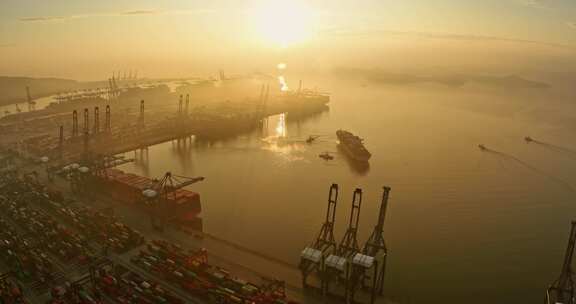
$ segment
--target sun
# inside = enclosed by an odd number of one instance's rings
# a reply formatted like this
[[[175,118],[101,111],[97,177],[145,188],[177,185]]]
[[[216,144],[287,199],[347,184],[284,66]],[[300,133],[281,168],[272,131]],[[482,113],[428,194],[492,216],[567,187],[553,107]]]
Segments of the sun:
[[[252,17],[258,34],[262,39],[268,43],[273,43],[282,47],[287,47],[290,45],[303,42],[312,36],[314,32],[313,19],[313,13],[311,9],[303,3],[296,0],[270,0],[266,1],[260,1],[258,5],[254,8]]]

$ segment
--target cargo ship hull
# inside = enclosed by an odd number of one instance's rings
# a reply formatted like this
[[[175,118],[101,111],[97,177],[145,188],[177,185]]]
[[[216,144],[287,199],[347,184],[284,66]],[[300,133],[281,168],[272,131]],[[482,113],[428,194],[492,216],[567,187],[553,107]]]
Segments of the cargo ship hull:
[[[371,154],[364,146],[361,139],[349,132],[341,130],[337,130],[336,134],[339,141],[339,148],[351,159],[358,162],[368,162],[371,157]]]
[[[360,162],[368,162],[371,156],[367,155],[359,155],[351,150],[350,147],[345,144],[340,143],[339,146],[340,149],[350,158],[355,161]]]

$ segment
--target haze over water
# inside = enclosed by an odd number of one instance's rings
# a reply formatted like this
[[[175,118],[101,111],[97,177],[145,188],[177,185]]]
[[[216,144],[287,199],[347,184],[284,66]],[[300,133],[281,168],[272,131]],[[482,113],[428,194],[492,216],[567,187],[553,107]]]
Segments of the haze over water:
[[[272,117],[264,129],[223,141],[209,142],[196,141],[191,144],[164,143],[150,148],[147,161],[123,165],[123,170],[156,177],[169,170],[175,174],[207,177],[205,181],[189,188],[201,194],[205,232],[281,259],[296,266],[300,251],[315,238],[325,213],[328,188],[332,182],[340,185],[336,238],[340,240],[347,224],[353,189],[359,187],[365,191],[358,239],[363,243],[375,225],[383,185],[391,186],[392,190],[385,228],[385,234],[390,252],[386,282],[386,294],[419,303],[536,303],[542,298],[543,290],[559,273],[571,219],[576,208],[573,202],[576,186],[576,158],[574,153],[524,141],[525,136],[570,148],[576,148],[570,140],[574,125],[568,118],[574,115],[574,105],[562,98],[552,99],[550,91],[534,89],[517,90],[513,95],[506,90],[470,85],[458,89],[436,85],[382,86],[327,77],[308,81],[332,93],[329,111],[301,121],[291,120],[289,115]],[[349,130],[364,138],[367,147],[373,154],[368,172],[358,172],[336,148],[335,131],[340,128]],[[326,162],[317,156],[324,151],[334,152],[335,160]],[[311,134],[323,135],[310,146],[303,141]],[[477,144],[483,144],[494,151],[481,152]]]
[[[571,221],[575,215],[576,153],[576,92],[576,1],[566,0],[423,0],[401,1],[363,0],[134,1],[26,1],[7,1],[0,11],[0,73],[0,98],[0,116],[25,110],[26,92],[28,85],[33,98],[57,93],[56,83],[83,80],[69,85],[76,88],[87,85],[86,81],[101,81],[137,70],[140,80],[179,79],[209,75],[220,69],[231,73],[267,75],[294,89],[302,77],[307,88],[316,86],[331,93],[330,111],[297,122],[288,115],[272,116],[262,130],[215,142],[195,141],[187,146],[170,142],[150,147],[147,158],[120,167],[124,170],[157,178],[167,171],[186,176],[206,176],[206,180],[189,188],[202,194],[204,232],[297,265],[300,251],[314,239],[324,218],[328,188],[333,182],[340,185],[336,238],[340,239],[346,227],[353,190],[358,186],[365,191],[358,239],[363,243],[375,225],[383,185],[393,187],[384,231],[390,252],[385,285],[386,295],[411,303],[540,303],[547,286],[559,275]],[[343,128],[363,137],[372,157],[369,170],[358,170],[337,151],[335,131]],[[64,78],[44,87],[19,76]],[[236,94],[233,99],[255,98],[261,90],[257,83],[249,94]],[[329,151],[336,159],[326,162],[317,155]],[[322,135],[311,146],[304,142],[309,135]],[[47,105],[52,98],[38,98],[38,109]],[[526,144],[525,135],[540,141]],[[176,96],[165,100],[176,107]],[[193,93],[192,99],[200,100],[206,96]],[[481,152],[480,143],[489,149]]]

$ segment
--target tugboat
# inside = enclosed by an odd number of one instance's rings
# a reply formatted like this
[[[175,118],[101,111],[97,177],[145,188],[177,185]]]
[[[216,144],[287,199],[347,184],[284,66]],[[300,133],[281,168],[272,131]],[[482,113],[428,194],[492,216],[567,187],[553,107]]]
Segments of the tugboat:
[[[359,137],[355,135],[350,132],[343,130],[338,130],[336,133],[338,139],[340,143],[340,146],[345,153],[352,159],[359,162],[367,162],[371,157],[371,153],[364,147],[363,140]]]
[[[320,154],[319,153],[319,157],[323,159],[328,161],[329,160],[333,160],[334,158],[329,152],[325,152]]]
[[[310,135],[305,141],[306,143],[310,144],[314,142],[319,136]]]

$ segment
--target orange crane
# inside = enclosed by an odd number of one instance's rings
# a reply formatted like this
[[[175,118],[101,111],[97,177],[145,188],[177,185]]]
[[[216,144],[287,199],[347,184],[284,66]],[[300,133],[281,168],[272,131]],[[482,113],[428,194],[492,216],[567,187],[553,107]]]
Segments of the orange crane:
[[[159,231],[163,231],[166,218],[163,214],[164,214],[166,210],[162,210],[162,205],[170,199],[176,199],[176,190],[196,183],[204,180],[204,177],[197,177],[193,178],[175,175],[168,171],[161,179],[157,180],[147,189],[142,192],[142,194],[145,198],[147,204],[149,205],[151,213],[151,222],[153,227]]]

